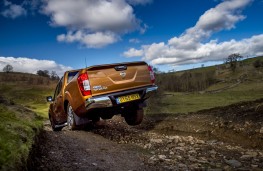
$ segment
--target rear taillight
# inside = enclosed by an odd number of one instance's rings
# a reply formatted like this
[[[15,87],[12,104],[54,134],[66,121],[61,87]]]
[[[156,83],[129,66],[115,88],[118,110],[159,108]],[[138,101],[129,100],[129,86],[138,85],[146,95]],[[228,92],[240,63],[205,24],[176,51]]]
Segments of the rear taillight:
[[[152,83],[154,84],[155,82],[155,76],[151,66],[148,66],[148,69],[150,73],[150,78]]]
[[[83,96],[87,96],[92,94],[91,93],[90,83],[88,79],[88,74],[86,73],[82,73],[84,74],[80,74],[78,77],[78,84],[81,92]]]

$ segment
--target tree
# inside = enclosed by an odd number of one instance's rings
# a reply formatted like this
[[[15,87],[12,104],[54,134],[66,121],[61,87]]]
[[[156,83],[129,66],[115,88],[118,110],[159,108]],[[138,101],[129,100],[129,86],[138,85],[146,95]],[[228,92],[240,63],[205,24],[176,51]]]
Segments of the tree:
[[[263,62],[261,62],[258,58],[253,64],[253,65],[255,68],[259,68],[263,66]]]
[[[229,55],[225,62],[227,63],[225,64],[230,64],[230,67],[233,72],[235,72],[237,65],[238,61],[242,59],[244,57],[240,55],[241,54],[235,53],[230,55]]]
[[[13,72],[13,66],[9,64],[8,64],[3,68],[3,72],[10,73],[8,72]]]
[[[45,77],[51,77],[49,75],[49,71],[47,70],[38,70],[37,73],[37,75]]]
[[[50,77],[52,80],[59,80],[59,77],[55,71],[52,71]]]
[[[159,72],[158,68],[154,67],[152,67],[153,72],[155,73]]]

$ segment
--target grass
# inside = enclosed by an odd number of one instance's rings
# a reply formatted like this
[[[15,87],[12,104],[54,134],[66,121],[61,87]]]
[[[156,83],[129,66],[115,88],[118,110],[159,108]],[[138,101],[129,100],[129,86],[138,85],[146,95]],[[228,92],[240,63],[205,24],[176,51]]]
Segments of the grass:
[[[46,96],[52,95],[54,90],[54,86],[48,87],[34,86],[30,86],[26,85],[18,86],[14,84],[7,84],[3,85],[0,85],[0,92],[6,97],[7,97],[15,102],[15,103],[20,104],[32,110],[42,117],[46,118],[49,116],[47,115],[49,103],[46,102]]]
[[[257,61],[255,60],[259,60],[263,61],[263,56],[258,56],[260,57],[250,58],[243,60],[244,64],[253,64],[253,62]]]
[[[169,114],[184,113],[195,112],[203,109],[207,109],[220,106],[226,106],[235,103],[243,101],[248,101],[263,98],[263,68],[259,68],[255,69],[253,63],[257,60],[263,61],[263,56],[259,56],[261,57],[251,58],[243,60],[243,66],[237,68],[237,69],[234,73],[229,69],[219,69],[220,73],[215,75],[215,79],[223,81],[207,88],[206,91],[216,90],[221,89],[225,87],[230,86],[236,83],[242,79],[242,83],[234,87],[215,94],[207,93],[202,94],[198,92],[189,93],[181,92],[167,92],[163,93],[159,92],[159,96],[154,96],[150,98],[146,112],[148,114],[166,113]],[[212,72],[216,71],[216,66],[212,66],[208,67],[198,68],[189,70],[187,71],[193,73],[197,72],[201,73],[208,72]],[[174,74],[178,76],[182,75],[186,71],[178,71],[180,72],[168,73],[169,74]],[[165,94],[161,96],[160,94]]]
[[[38,133],[42,125],[43,120],[32,112],[23,112],[23,114],[17,112],[17,109],[13,110],[12,107],[10,108],[0,103],[0,111],[1,115],[0,120],[1,124],[0,125],[0,170],[15,170],[25,165],[30,149],[33,143],[34,136]]]
[[[14,105],[10,104],[0,103],[0,170],[21,170],[25,165],[27,161],[28,156],[34,140],[34,137],[39,133],[43,126],[43,122],[47,117],[49,103],[46,102],[46,96],[52,95],[54,89],[54,85],[48,86],[31,85],[6,82],[0,85],[0,95],[6,99],[13,101]]]
[[[263,81],[259,82],[248,82],[242,83],[236,87],[231,89],[226,90],[222,92],[214,94],[207,93],[203,94],[195,93],[187,93],[189,94],[184,93],[166,92],[164,96],[162,97],[161,102],[158,106],[158,110],[155,108],[146,113],[156,114],[160,112],[165,113],[173,114],[180,113],[184,113],[195,112],[203,109],[207,109],[220,106],[225,106],[242,101],[248,101],[258,99],[263,97]],[[150,98],[155,98],[154,96]]]

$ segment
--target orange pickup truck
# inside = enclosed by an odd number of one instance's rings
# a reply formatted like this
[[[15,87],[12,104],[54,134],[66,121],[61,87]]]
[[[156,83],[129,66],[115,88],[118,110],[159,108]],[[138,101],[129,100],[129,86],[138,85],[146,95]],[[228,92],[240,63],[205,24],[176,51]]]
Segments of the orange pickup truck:
[[[75,129],[80,125],[86,124],[92,121],[96,122],[100,120],[100,118],[105,119],[111,119],[114,115],[121,114],[129,125],[137,125],[142,122],[144,113],[142,108],[147,106],[145,100],[158,88],[155,84],[155,77],[152,68],[144,62],[133,62],[127,63],[112,64],[93,66],[82,69],[69,71],[65,72],[63,77],[59,81],[55,90],[54,96],[48,96],[46,101],[51,102],[48,113],[52,128],[55,131],[60,131],[63,127],[68,126],[69,129]]]

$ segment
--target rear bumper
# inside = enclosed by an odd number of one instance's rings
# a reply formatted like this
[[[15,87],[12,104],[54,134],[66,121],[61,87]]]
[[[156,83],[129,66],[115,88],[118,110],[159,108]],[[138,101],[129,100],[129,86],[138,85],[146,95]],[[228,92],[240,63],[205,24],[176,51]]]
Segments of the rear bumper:
[[[136,93],[140,92],[141,99],[144,100],[150,97],[152,93],[156,91],[158,88],[159,87],[155,85],[153,86],[147,87],[135,89],[125,91],[121,92],[104,95],[103,96],[93,97],[86,100],[85,105],[85,106],[88,111],[92,109],[99,108],[103,108],[112,107],[117,105],[116,102],[116,97],[128,94]]]

